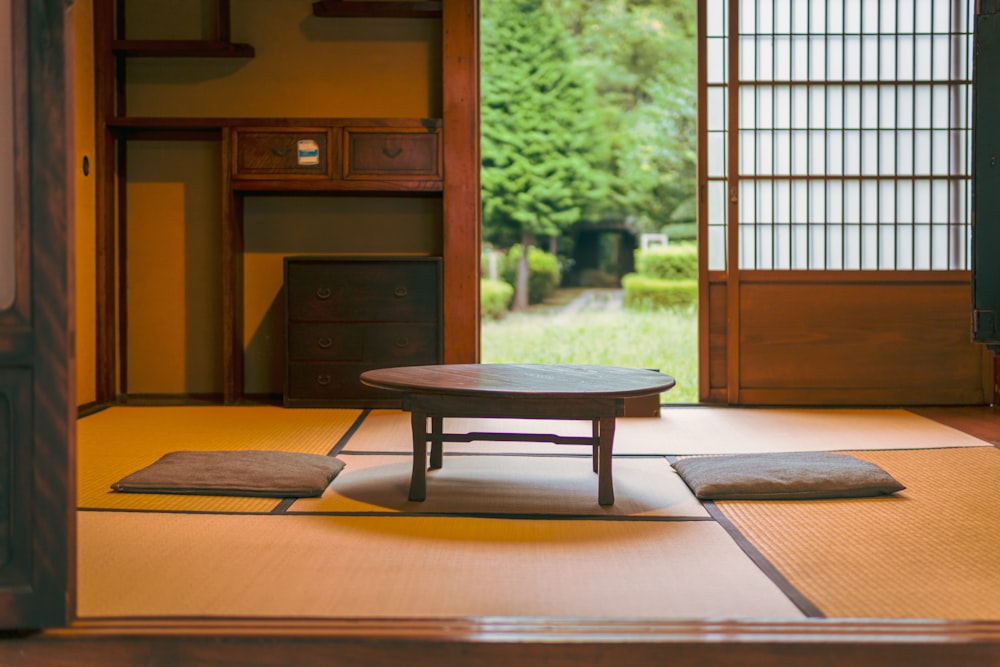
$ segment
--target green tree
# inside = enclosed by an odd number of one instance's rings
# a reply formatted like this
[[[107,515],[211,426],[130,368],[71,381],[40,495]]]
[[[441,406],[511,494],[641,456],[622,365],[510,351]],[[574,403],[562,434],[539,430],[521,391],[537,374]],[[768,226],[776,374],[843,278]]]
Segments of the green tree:
[[[555,237],[593,210],[603,197],[607,157],[602,142],[592,81],[576,63],[575,46],[559,17],[551,11],[544,0],[485,0],[482,5],[481,32],[482,102],[481,106],[483,215],[484,239],[505,247],[517,242],[527,249],[538,236]],[[513,309],[527,307],[527,252],[523,252],[519,263]]]
[[[655,231],[671,220],[691,219],[696,188],[696,3],[692,0],[546,0],[573,36],[577,46],[580,65],[592,74],[613,157],[609,168],[610,192],[603,215],[609,219],[634,219],[637,231]]]

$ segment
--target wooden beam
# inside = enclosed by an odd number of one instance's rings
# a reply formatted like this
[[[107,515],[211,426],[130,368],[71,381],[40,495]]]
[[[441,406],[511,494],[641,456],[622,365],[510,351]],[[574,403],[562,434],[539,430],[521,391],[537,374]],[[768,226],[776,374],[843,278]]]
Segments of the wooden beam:
[[[480,329],[479,312],[479,291],[481,234],[479,92],[479,21],[478,0],[446,0],[443,5],[442,25],[444,173],[443,196],[444,320],[445,363],[473,363],[479,360]]]
[[[313,3],[313,15],[319,17],[360,18],[364,17],[379,18],[440,18],[442,14],[442,2],[386,1],[344,0],[321,0]]]

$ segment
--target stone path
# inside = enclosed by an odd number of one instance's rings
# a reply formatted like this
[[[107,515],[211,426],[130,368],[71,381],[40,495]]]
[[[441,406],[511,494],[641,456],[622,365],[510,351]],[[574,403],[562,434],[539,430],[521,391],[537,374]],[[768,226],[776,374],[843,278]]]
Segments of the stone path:
[[[561,308],[559,312],[566,314],[584,311],[602,311],[621,310],[623,302],[623,289],[591,289],[583,292],[572,301]]]

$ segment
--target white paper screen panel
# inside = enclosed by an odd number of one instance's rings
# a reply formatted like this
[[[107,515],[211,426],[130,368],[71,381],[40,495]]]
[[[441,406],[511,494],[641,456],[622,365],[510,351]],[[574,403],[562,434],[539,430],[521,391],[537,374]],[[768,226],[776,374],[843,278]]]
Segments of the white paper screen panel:
[[[728,214],[733,195],[738,198],[738,256],[741,269],[892,270],[962,270],[970,268],[972,44],[975,2],[967,0],[706,0],[707,220],[710,271],[725,269]],[[729,79],[728,48],[737,48],[738,74],[735,89]],[[731,91],[736,89],[738,127],[731,127],[728,106]],[[739,35],[727,35],[731,11],[738,11]],[[735,148],[738,154],[734,174],[727,152]]]

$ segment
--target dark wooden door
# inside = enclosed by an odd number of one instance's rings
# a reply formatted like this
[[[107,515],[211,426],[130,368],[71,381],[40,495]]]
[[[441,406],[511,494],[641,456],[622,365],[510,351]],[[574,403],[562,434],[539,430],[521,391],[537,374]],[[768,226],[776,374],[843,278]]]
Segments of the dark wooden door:
[[[70,297],[72,258],[68,251],[71,234],[69,162],[73,153],[67,128],[72,119],[66,77],[64,24],[67,10],[64,0],[0,0],[0,85],[4,85],[0,113],[8,121],[0,126],[0,171],[9,177],[5,197],[0,197],[0,265],[6,269],[0,273],[0,628],[38,628],[65,625],[73,609],[75,534],[74,505],[75,495],[73,364],[74,357]]]
[[[973,228],[973,334],[977,342],[985,343],[996,352],[1000,354],[1000,264],[997,260],[997,252],[1000,247],[1000,191],[997,186],[1000,182],[1000,132],[994,118],[1000,99],[1000,74],[994,64],[1000,53],[1000,2],[993,0],[981,2],[976,28],[976,51],[974,121],[974,188],[973,201],[975,221]]]

